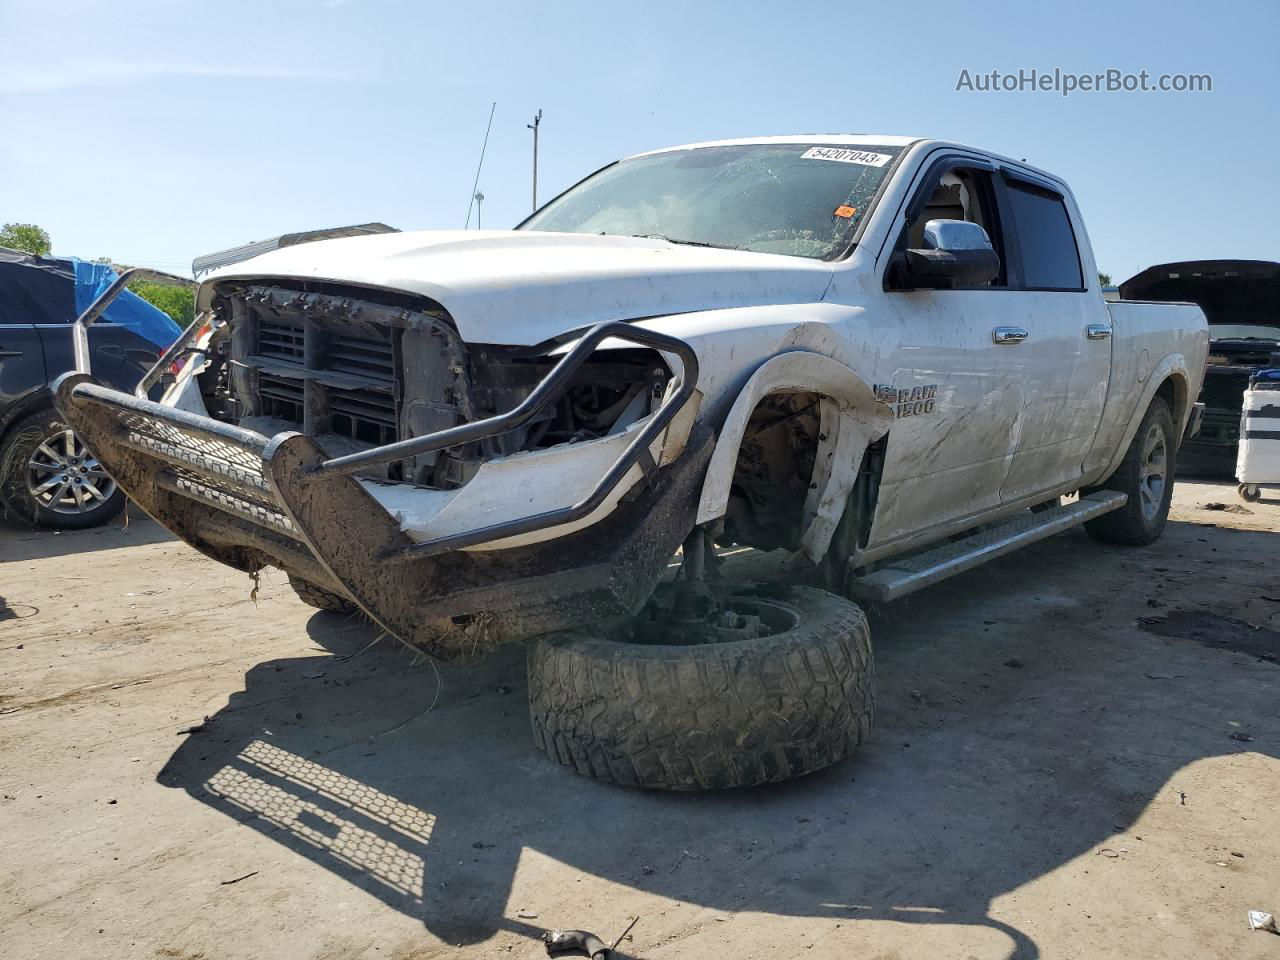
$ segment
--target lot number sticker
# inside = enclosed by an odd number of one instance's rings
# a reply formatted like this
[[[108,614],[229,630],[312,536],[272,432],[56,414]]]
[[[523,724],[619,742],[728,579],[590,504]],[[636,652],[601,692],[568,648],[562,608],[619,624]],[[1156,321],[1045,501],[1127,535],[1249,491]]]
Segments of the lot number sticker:
[[[830,147],[813,147],[802,154],[802,159],[815,159],[879,167],[883,166],[892,159],[890,155],[881,154],[853,149]]]

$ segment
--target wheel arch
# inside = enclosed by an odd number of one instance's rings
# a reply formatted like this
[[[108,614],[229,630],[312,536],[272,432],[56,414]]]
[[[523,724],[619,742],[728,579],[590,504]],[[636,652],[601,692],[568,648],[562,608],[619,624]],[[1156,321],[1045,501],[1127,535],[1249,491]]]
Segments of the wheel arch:
[[[42,410],[54,408],[53,396],[47,384],[25,394],[8,406],[0,416],[0,446],[7,442],[15,425],[32,414]]]
[[[803,510],[803,526],[799,541],[800,549],[816,563],[824,555],[843,512],[866,447],[887,433],[893,418],[888,406],[877,401],[873,387],[846,365],[825,355],[805,350],[793,350],[773,356],[758,367],[736,397],[719,432],[702,486],[696,518],[698,524],[708,523],[725,516],[737,469],[739,455],[752,415],[763,400],[780,395],[796,393],[814,394],[821,400],[820,425],[809,490]]]
[[[1154,369],[1147,379],[1138,401],[1130,412],[1128,422],[1104,469],[1097,473],[1102,477],[1108,477],[1118,468],[1153,400],[1159,397],[1168,403],[1174,422],[1176,443],[1180,444],[1183,433],[1191,413],[1194,398],[1189,391],[1192,380],[1185,357],[1181,354],[1168,354]]]
[[[1189,385],[1183,371],[1172,371],[1159,384],[1152,398],[1164,399],[1174,417],[1178,445],[1181,443],[1182,432],[1185,428],[1190,412]]]

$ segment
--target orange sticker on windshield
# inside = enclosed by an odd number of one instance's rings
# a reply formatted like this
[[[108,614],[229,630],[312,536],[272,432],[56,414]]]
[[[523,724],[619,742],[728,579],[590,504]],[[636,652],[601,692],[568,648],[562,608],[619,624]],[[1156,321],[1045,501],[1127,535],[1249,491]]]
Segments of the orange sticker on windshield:
[[[856,208],[845,205],[841,205],[836,208],[834,212],[834,217],[846,218],[846,219],[854,217],[856,213]]]

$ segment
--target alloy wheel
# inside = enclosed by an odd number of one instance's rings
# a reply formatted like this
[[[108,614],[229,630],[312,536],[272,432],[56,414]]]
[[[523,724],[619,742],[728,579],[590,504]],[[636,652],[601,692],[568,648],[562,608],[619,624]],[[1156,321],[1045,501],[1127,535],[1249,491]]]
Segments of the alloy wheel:
[[[1152,520],[1158,515],[1162,505],[1168,474],[1168,449],[1164,431],[1156,424],[1151,426],[1143,444],[1139,480],[1140,506],[1145,519]]]
[[[31,497],[45,509],[61,514],[86,514],[105,503],[116,491],[117,485],[71,429],[61,429],[47,436],[34,450],[27,464],[27,489]]]

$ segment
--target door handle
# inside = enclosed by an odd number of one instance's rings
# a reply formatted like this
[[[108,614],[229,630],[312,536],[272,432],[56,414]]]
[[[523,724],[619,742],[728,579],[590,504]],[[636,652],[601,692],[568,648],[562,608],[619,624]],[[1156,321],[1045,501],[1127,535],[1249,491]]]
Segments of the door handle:
[[[1089,340],[1101,340],[1109,338],[1112,332],[1110,326],[1106,324],[1096,323],[1091,323],[1086,326],[1086,335]]]
[[[16,351],[0,348],[0,359],[13,358],[21,357],[24,353],[21,351]]]
[[[1001,326],[993,329],[992,338],[993,343],[1001,345],[1016,345],[1028,339],[1029,333],[1025,328],[1008,326]]]

